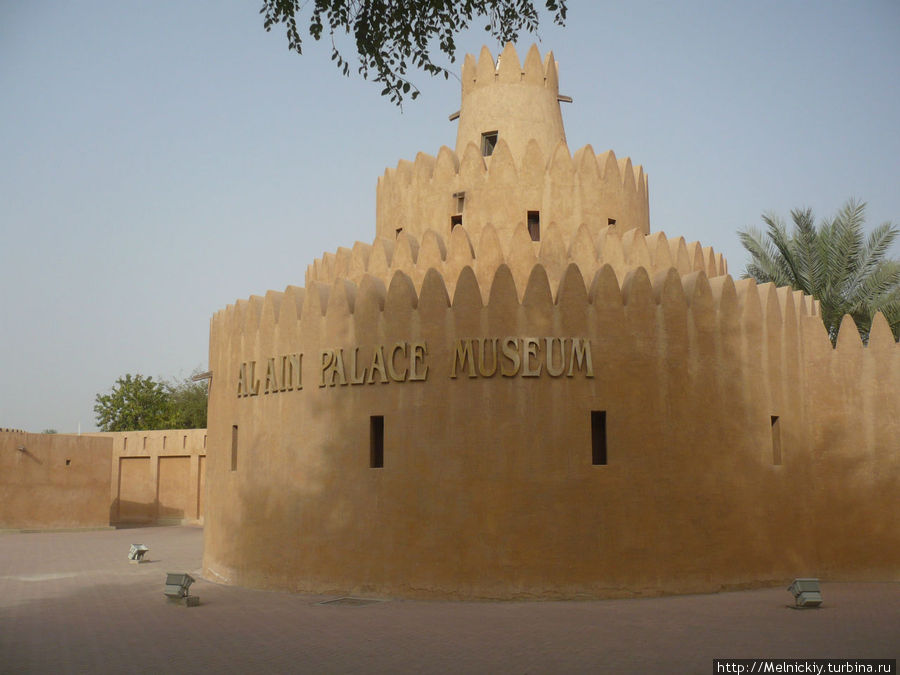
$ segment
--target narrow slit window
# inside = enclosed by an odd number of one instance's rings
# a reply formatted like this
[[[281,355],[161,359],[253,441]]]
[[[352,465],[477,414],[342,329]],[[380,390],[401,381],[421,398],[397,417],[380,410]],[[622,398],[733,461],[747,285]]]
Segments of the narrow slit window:
[[[540,241],[540,211],[527,211],[527,228],[532,241]]]
[[[167,438],[164,434],[163,438],[162,447],[165,451],[166,448]]]
[[[237,467],[238,438],[238,426],[233,424],[232,431],[231,460],[231,471],[236,471]]]
[[[608,218],[608,225],[610,226],[614,226],[616,223],[616,219],[612,218]]]
[[[147,436],[144,436],[143,439],[142,445],[143,449],[146,449],[147,447]]]
[[[606,426],[606,411],[591,411],[591,418],[592,448],[592,465],[607,465],[607,449]]]
[[[183,438],[183,448],[186,448],[187,440],[187,435],[184,435]]]
[[[203,439],[203,448],[206,448],[207,446],[207,436],[208,435],[204,434]]]
[[[403,228],[401,227],[397,228],[396,227],[395,234],[396,232],[395,236],[398,237],[403,232]]]
[[[781,435],[779,416],[771,416],[772,451],[773,453],[773,465],[779,466],[782,465],[782,458]]]
[[[127,450],[127,447],[128,439],[126,436],[123,440],[123,450]]]
[[[498,131],[492,131],[490,132],[486,132],[482,134],[482,153],[484,157],[490,156],[493,154],[498,138]]]
[[[370,468],[383,468],[384,464],[384,416],[370,416]]]
[[[451,216],[451,231],[457,226],[462,225],[462,215],[457,215]]]

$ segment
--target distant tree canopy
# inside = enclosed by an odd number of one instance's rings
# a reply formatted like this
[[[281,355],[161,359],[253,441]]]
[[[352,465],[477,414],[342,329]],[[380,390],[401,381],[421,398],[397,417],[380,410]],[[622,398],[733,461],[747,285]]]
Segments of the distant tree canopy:
[[[823,220],[817,229],[811,209],[791,211],[794,229],[789,235],[781,218],[771,214],[762,216],[767,228],[765,239],[759,229],[751,228],[739,233],[740,240],[752,257],[743,275],[760,283],[770,282],[802,291],[819,300],[822,319],[834,345],[843,316],[848,313],[854,320],[863,340],[867,342],[873,318],[879,310],[886,317],[896,341],[900,335],[900,261],[887,257],[891,245],[900,232],[897,228],[887,221],[864,236],[865,203],[850,199],[834,218]]]
[[[485,30],[501,44],[517,40],[520,32],[535,33],[539,26],[539,3],[531,0],[344,0],[264,0],[260,12],[264,17],[264,29],[269,32],[275,24],[284,24],[290,50],[302,53],[301,29],[297,26],[302,12],[310,7],[308,33],[316,42],[326,33],[331,41],[333,62],[347,76],[351,67],[335,42],[335,35],[342,33],[353,37],[359,62],[358,73],[363,77],[384,85],[381,94],[400,106],[407,95],[414,100],[420,91],[406,77],[410,64],[433,76],[442,74],[446,79],[450,73],[446,67],[436,64],[432,58],[434,45],[454,63],[456,54],[455,36],[477,19],[486,20]],[[543,0],[556,25],[565,25],[567,0]]]
[[[119,378],[108,394],[96,394],[94,409],[98,426],[103,431],[124,431],[185,428],[205,428],[207,421],[207,381],[193,382],[190,377],[179,381],[155,380],[151,377],[128,374]]]
[[[169,415],[166,428],[178,428],[182,429],[205,428],[207,424],[208,380],[195,382],[189,377],[179,382],[167,382],[166,387],[169,394]]]

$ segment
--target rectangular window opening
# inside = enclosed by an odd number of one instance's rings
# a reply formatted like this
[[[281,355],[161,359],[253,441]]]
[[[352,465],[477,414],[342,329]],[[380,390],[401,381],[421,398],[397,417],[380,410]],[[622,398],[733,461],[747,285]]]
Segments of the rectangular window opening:
[[[609,226],[613,226],[616,225],[616,219],[612,218],[608,218],[608,224]]]
[[[606,411],[591,411],[592,452],[592,465],[607,465],[606,415]]]
[[[782,456],[781,439],[780,422],[778,416],[771,416],[772,449],[773,455],[773,465],[779,466],[782,465]]]
[[[146,450],[147,446],[147,436],[144,436],[143,439],[142,447]]]
[[[498,131],[487,132],[482,133],[482,155],[486,157],[493,154],[498,138]]]
[[[72,465],[71,464],[71,459],[67,458],[65,461],[65,465],[68,466]]]
[[[451,231],[457,226],[462,225],[462,215],[453,215],[455,216],[451,216]]]
[[[205,434],[203,438],[203,448],[206,448],[207,446],[207,435]]]
[[[237,467],[238,436],[238,426],[233,424],[232,431],[231,461],[231,471],[236,471]]]
[[[370,468],[383,468],[384,464],[384,416],[370,416]]]
[[[123,450],[127,450],[127,447],[128,439],[126,436],[123,440]]]
[[[184,435],[183,438],[183,448],[186,448],[187,439],[187,435]]]
[[[457,192],[453,194],[454,204],[455,209],[454,213],[458,214],[462,214],[465,204],[465,192]]]
[[[167,437],[164,434],[163,438],[162,447],[165,451],[167,442]]]
[[[540,211],[527,211],[527,228],[532,241],[540,241]]]

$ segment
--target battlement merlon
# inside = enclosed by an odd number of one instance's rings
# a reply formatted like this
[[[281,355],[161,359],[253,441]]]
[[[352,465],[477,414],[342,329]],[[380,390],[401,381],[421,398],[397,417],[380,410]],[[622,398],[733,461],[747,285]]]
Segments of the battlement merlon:
[[[560,142],[566,143],[566,139],[559,102],[558,67],[552,52],[548,52],[543,62],[536,46],[532,44],[522,65],[513,44],[508,43],[496,63],[487,47],[482,48],[477,63],[473,56],[466,55],[462,69],[462,91],[455,152],[461,157],[470,142],[481,148],[483,134],[497,132],[497,139],[505,139],[516,162],[522,161],[529,140],[534,139],[548,158]]]

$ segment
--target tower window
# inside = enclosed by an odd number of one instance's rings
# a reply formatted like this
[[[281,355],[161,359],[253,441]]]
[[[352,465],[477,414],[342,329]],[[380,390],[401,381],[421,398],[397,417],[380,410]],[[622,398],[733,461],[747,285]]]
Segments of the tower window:
[[[492,155],[498,139],[498,131],[492,131],[490,132],[486,132],[482,134],[482,154],[486,157]]]
[[[462,216],[463,215],[460,214],[451,216],[451,231],[457,226],[462,224]]]
[[[455,208],[454,213],[458,214],[462,214],[464,209],[465,201],[465,192],[458,192],[453,194],[454,204]]]
[[[771,416],[772,449],[773,451],[773,464],[779,467],[782,463],[782,456],[781,441],[780,422],[778,416]]]
[[[238,426],[233,424],[232,431],[231,463],[231,471],[236,471],[237,467],[238,436]]]
[[[527,211],[527,228],[532,241],[540,241],[540,211]]]
[[[370,468],[383,468],[384,464],[384,416],[370,416]]]
[[[399,235],[403,232],[403,228],[401,227],[395,229],[395,237],[399,237]]]
[[[612,218],[608,218],[608,225],[610,226],[614,226],[616,223],[616,219]]]
[[[606,421],[606,411],[591,411],[592,454],[592,465],[607,465],[607,460]]]

